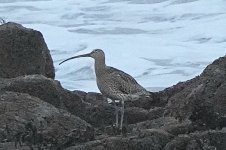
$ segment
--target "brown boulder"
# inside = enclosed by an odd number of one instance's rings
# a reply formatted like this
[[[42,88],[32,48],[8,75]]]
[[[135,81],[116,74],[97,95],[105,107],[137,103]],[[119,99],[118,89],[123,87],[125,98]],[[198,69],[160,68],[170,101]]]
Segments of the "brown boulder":
[[[55,72],[52,59],[48,48],[41,33],[38,31],[26,28],[19,24],[10,22],[0,25],[0,77],[7,78],[11,78],[23,75],[37,74],[41,74],[47,77],[51,78],[55,78]]]

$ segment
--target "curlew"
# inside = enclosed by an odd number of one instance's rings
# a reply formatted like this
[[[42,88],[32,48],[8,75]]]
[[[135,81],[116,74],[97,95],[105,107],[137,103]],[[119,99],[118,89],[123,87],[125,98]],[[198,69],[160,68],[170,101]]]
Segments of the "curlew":
[[[121,101],[121,106],[122,104],[121,110],[121,114],[120,127],[121,131],[123,126],[124,110],[124,101],[137,99],[141,96],[150,96],[150,92],[149,92],[139,84],[137,82],[133,77],[126,73],[122,71],[112,67],[106,65],[105,62],[105,56],[104,52],[100,49],[96,49],[91,52],[91,53],[75,56],[67,59],[61,62],[59,65],[67,61],[75,58],[84,57],[90,57],[94,59],[95,61],[95,69],[96,79],[97,85],[100,91],[103,95],[104,96],[112,100],[115,108],[116,120],[116,127],[118,128],[119,125],[118,120],[118,113],[119,109],[116,105],[115,100],[117,100]]]

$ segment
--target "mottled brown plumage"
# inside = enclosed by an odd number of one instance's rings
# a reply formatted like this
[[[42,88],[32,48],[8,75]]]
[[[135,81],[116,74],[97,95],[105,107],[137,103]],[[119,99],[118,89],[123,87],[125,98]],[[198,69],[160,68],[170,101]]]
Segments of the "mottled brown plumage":
[[[97,85],[101,93],[108,98],[110,98],[115,103],[115,100],[120,100],[122,103],[121,116],[120,129],[122,129],[122,126],[124,114],[124,101],[132,99],[136,99],[140,97],[141,96],[149,96],[150,94],[148,91],[139,84],[137,82],[133,77],[126,73],[122,71],[112,67],[106,66],[105,61],[105,56],[104,52],[100,49],[95,49],[90,53],[69,58],[65,60],[60,63],[61,64],[66,61],[76,58],[83,57],[90,57],[94,58],[95,62],[95,69]],[[116,127],[118,127],[118,109],[115,105],[116,111]]]

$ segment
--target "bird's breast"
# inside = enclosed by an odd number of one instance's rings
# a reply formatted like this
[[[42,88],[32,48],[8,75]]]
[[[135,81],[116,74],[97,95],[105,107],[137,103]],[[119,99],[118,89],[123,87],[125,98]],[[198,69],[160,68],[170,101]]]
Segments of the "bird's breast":
[[[109,87],[108,82],[104,81],[105,80],[99,79],[97,78],[96,80],[98,88],[102,94],[106,95],[107,91],[107,90]]]
[[[117,92],[115,84],[111,82],[113,81],[109,80],[97,79],[99,78],[96,79],[98,88],[102,94],[109,98],[114,99],[115,99],[115,96]]]

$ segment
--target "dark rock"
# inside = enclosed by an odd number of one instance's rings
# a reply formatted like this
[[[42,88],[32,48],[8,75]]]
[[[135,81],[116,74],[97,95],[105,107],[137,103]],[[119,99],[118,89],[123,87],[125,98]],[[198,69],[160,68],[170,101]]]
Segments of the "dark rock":
[[[226,115],[221,117],[220,116],[219,125],[220,130],[221,128],[226,127]]]
[[[9,79],[0,79],[0,89],[6,91],[10,91],[23,93],[27,93],[31,95],[39,98],[53,105],[58,108],[66,110],[75,115],[80,117],[95,126],[112,125],[115,121],[115,111],[113,106],[103,101],[103,99],[99,100],[98,98],[102,98],[101,94],[89,94],[93,97],[97,97],[97,100],[94,99],[93,102],[90,97],[90,103],[82,99],[81,92],[72,92],[62,88],[62,87],[58,81],[47,78],[41,75],[29,75],[27,76],[20,77]]]
[[[87,108],[86,113],[89,118],[85,120],[94,126],[98,127],[102,127],[105,125],[111,125],[115,124],[115,109],[113,105],[107,103],[96,105],[95,106]],[[124,120],[124,124],[132,124],[146,120],[147,118],[148,111],[142,108],[134,107],[129,107],[125,109]],[[121,114],[119,111],[119,119],[120,121]]]
[[[201,145],[200,147],[200,142],[199,144],[196,140],[193,140],[189,141],[186,147],[186,150],[202,150]]]
[[[88,122],[94,126],[98,127],[102,127],[106,125],[111,125],[115,124],[115,109],[113,105],[107,103],[103,103],[103,104],[96,105],[88,107],[86,107],[86,115],[88,118],[84,119]],[[134,107],[127,107],[129,108],[125,108],[124,120],[124,124],[131,124],[143,121],[147,119],[147,117],[148,111],[142,108]],[[119,118],[120,120],[121,113],[119,110]]]
[[[134,124],[132,124],[128,125],[128,132],[136,135],[140,130],[145,129],[156,129],[163,128],[164,130],[164,127],[178,124],[179,122],[175,118],[171,117],[160,117],[162,118],[158,118],[153,120],[148,120]]]
[[[163,148],[173,137],[172,135],[168,133],[163,130],[159,129],[148,129],[144,130],[141,130],[138,136],[140,138],[136,139],[137,138],[130,140],[128,150],[162,150]]]
[[[4,141],[11,149],[12,145],[11,141],[17,141],[16,146],[20,144],[21,137],[25,134],[23,139],[27,147],[40,143],[43,145],[52,145],[51,149],[86,150],[170,150],[225,150],[226,132],[225,128],[226,124],[226,56],[218,59],[208,66],[206,68],[201,75],[185,82],[181,82],[176,85],[156,93],[151,93],[150,97],[141,97],[135,100],[129,100],[125,102],[125,110],[124,125],[121,131],[113,125],[115,122],[115,109],[113,105],[108,103],[107,99],[99,93],[76,91],[70,91],[63,89],[59,82],[54,80],[54,71],[49,51],[40,32],[25,28],[20,25],[12,23],[7,23],[0,26],[0,40],[5,42],[0,43],[0,67],[2,67],[0,74],[0,85],[0,147]],[[27,68],[23,66],[29,64]]]
[[[167,88],[162,91],[158,91],[160,92],[155,93],[155,98],[159,99],[158,101],[162,103],[162,104],[167,104],[170,98],[173,97],[173,96],[181,91],[186,87],[192,84],[197,80],[198,80],[198,77],[196,77],[190,80],[188,80],[184,82],[180,82],[175,85],[172,86]],[[166,105],[162,105],[164,106]]]
[[[76,95],[78,96],[82,99],[85,100],[85,98],[87,94],[86,92],[78,90],[73,90],[75,91],[71,91]]]
[[[173,136],[162,130],[152,129],[148,129],[150,130],[144,130],[140,131],[139,135],[126,137],[108,137],[101,140],[94,141],[88,142],[85,144],[71,147],[66,150],[70,150],[117,150],[161,150],[167,142],[168,143],[173,137]]]
[[[148,111],[142,108],[134,107],[129,107],[125,109],[125,122],[129,124],[132,124],[147,120],[147,117]]]
[[[10,91],[22,93],[26,93],[32,96],[37,97],[53,105],[58,108],[67,110],[68,111],[73,114],[82,118],[86,118],[86,107],[89,107],[89,104],[85,103],[80,97],[75,94],[74,93],[62,88],[59,82],[58,81],[47,78],[41,75],[30,75],[26,76],[9,79],[0,79],[0,82],[3,83],[0,87],[2,91]]]
[[[163,150],[187,150],[186,148],[188,143],[191,139],[190,137],[184,136],[180,136],[182,137],[177,137],[168,143],[166,145]]]
[[[137,135],[141,130],[148,129],[160,129],[165,131],[172,135],[174,135],[176,136],[180,134],[188,134],[193,132],[197,130],[197,128],[190,122],[192,121],[187,121],[180,123],[175,118],[169,117],[163,117],[155,119],[151,120],[148,120],[141,122],[133,124],[128,124],[127,128],[127,134]],[[108,126],[105,131],[105,133],[107,133],[110,135],[117,135],[115,134],[114,133],[114,128]],[[120,133],[121,132],[117,133],[120,134]]]
[[[86,141],[91,140],[90,138],[94,133],[90,124],[89,124],[77,117],[63,110],[60,110],[50,104],[43,101],[38,98],[31,96],[27,94],[12,92],[0,92],[0,115],[1,113],[0,122],[0,131],[4,131],[5,137],[3,137],[9,141],[16,141],[15,137],[24,135],[29,138],[24,141],[33,145],[39,142],[38,135],[42,135],[46,142],[50,142],[47,144],[53,144],[57,146],[64,144],[67,140],[69,136],[68,135],[74,130],[84,133],[78,135],[81,140],[81,138],[86,139],[82,142]],[[77,142],[81,142],[76,140],[72,143],[68,146],[75,144]],[[37,130],[34,135],[33,129]],[[32,134],[26,134],[31,132],[32,130]],[[1,142],[4,139],[0,139]],[[43,142],[39,144],[44,144]]]
[[[226,145],[225,140],[226,142],[226,132],[225,128],[221,130],[212,130],[200,132],[196,132],[191,134],[191,138],[195,139],[201,145],[202,149],[215,150],[215,149],[220,150],[225,150]]]
[[[124,125],[122,130],[125,130],[121,132],[122,131],[118,128],[116,128],[115,124],[113,125],[105,126],[104,128],[100,128],[102,129],[99,131],[103,133],[101,134],[102,136],[100,136],[101,138],[104,136],[102,135],[107,135],[105,136],[104,137],[112,136],[121,135],[122,132],[124,132],[124,133],[123,137],[125,134],[125,137],[127,133],[127,129]],[[99,137],[98,138],[99,140]]]
[[[191,122],[187,121],[186,121],[182,123],[173,124],[169,125],[167,125],[160,128],[162,129],[173,135],[186,134],[188,134],[197,130],[197,129]]]
[[[130,107],[137,107],[147,109],[153,108],[155,106],[159,105],[158,99],[153,97],[155,96],[154,95],[156,94],[153,93],[149,93],[152,95],[149,97],[141,97],[138,99],[133,100],[129,100],[125,101],[125,106]]]
[[[177,137],[170,142],[166,144],[164,150],[216,150],[214,149],[221,150],[225,150],[226,144],[225,142],[226,138],[226,133],[225,129],[217,131],[213,130],[212,130],[200,132],[197,132],[185,135],[180,135],[182,136]]]
[[[9,22],[4,24],[0,25],[0,67],[0,77],[7,78],[12,78],[23,75],[37,74],[41,74],[47,77],[51,78],[55,78],[55,72],[52,59],[50,55],[50,52],[47,46],[41,33],[37,31],[30,29],[26,28],[19,24]]]
[[[226,56],[218,59],[208,66],[206,68],[200,76],[193,79],[189,81],[189,84],[187,84],[177,92],[176,92],[169,98],[165,115],[177,117],[180,120],[190,119],[199,125],[204,127],[213,129],[222,126],[220,122],[222,121],[222,117],[226,114],[226,83]]]
[[[95,141],[91,141],[84,144],[70,147],[65,150],[106,150],[104,145],[102,145],[102,141],[101,140],[97,140]]]
[[[75,115],[80,117],[93,125],[98,126],[109,125],[114,123],[115,117],[115,111],[113,106],[107,103],[103,103],[95,106],[92,104],[83,100],[80,95],[62,88],[62,87],[58,81],[47,78],[41,75],[29,75],[27,76],[23,76],[15,78],[7,79],[1,79],[0,77],[0,90],[5,91],[10,91],[23,93],[27,93],[32,96],[37,97],[53,105],[58,108],[63,109],[64,109]],[[94,101],[93,101],[93,103],[98,103]]]
[[[99,105],[104,103],[108,103],[107,98],[103,97],[102,94],[93,92],[88,92],[86,95],[84,100],[89,103],[93,104],[94,105]]]
[[[149,110],[147,116],[149,121],[150,120],[157,119],[158,118],[163,117],[165,109],[164,107],[156,107],[154,108]]]
[[[218,113],[214,111],[212,104],[209,103],[204,101],[203,99],[199,100],[195,100],[194,105],[193,111],[189,119],[194,122],[194,125],[197,125],[204,128],[204,129],[207,128],[214,129],[218,127],[220,127],[220,117]]]
[[[107,103],[104,103],[104,104],[92,106],[87,108],[86,111],[86,117],[88,118],[84,119],[91,124],[96,127],[104,127],[106,125],[113,125],[111,124],[115,123],[115,110],[113,106]]]

